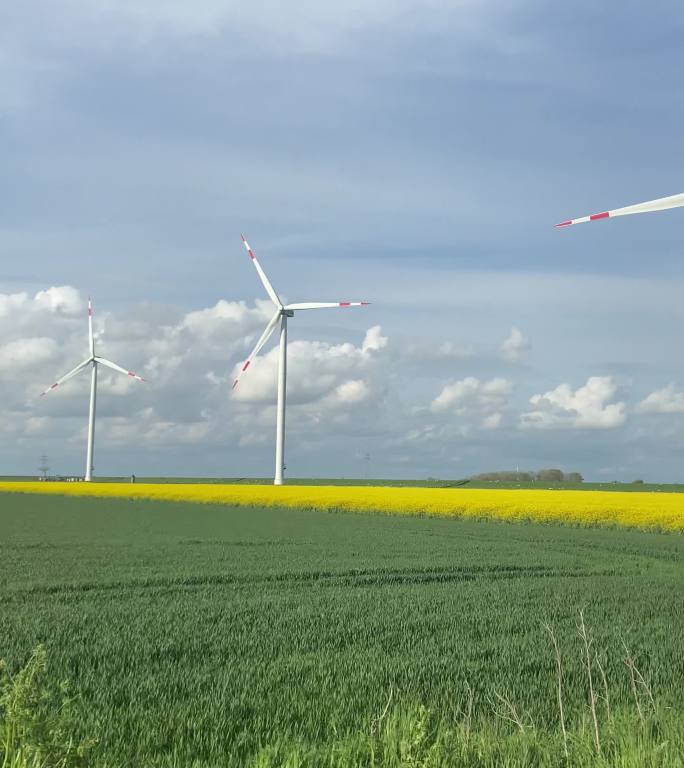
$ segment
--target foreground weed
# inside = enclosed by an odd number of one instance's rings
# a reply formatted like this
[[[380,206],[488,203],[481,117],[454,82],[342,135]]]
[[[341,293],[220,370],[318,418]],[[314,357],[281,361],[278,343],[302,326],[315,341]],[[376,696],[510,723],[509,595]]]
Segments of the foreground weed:
[[[67,683],[62,683],[57,691],[47,688],[44,681],[47,665],[45,647],[39,644],[32,653],[26,664],[13,675],[9,673],[6,664],[0,660],[0,754],[2,768],[70,768],[87,764],[86,759],[93,742],[75,742],[72,735],[74,723],[74,699],[69,697]]]

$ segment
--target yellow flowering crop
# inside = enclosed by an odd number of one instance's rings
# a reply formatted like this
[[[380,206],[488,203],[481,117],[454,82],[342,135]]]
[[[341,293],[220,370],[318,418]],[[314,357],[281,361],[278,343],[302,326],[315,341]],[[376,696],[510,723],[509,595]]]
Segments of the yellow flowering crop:
[[[117,498],[180,501],[234,505],[271,506],[393,514],[542,521],[586,525],[619,525],[675,531],[684,531],[684,494],[668,493],[549,490],[514,490],[419,488],[364,486],[297,486],[193,484],[142,484],[29,482],[2,482],[0,492],[32,493]]]

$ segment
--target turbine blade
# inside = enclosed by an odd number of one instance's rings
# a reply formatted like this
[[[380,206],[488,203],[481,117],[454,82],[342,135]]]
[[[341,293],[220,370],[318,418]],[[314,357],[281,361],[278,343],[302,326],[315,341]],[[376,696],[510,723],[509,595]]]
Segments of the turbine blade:
[[[49,392],[65,382],[76,375],[88,365],[92,362],[93,358],[89,358],[64,375],[44,391],[41,393],[41,397],[45,395]]]
[[[93,321],[92,320],[93,314],[92,305],[90,297],[88,299],[88,312],[89,334],[89,346],[91,357],[94,357],[95,352],[94,349]]]
[[[272,301],[279,309],[283,307],[282,303],[263,270],[260,265],[244,236],[245,235],[241,235],[242,240],[247,251],[268,294]]]
[[[566,227],[574,224],[627,215],[664,210],[684,206],[684,193],[678,194],[616,209],[564,221],[554,226],[558,228]]]
[[[313,302],[297,303],[286,305],[283,309],[290,310],[305,310],[312,309],[335,308],[341,308],[360,306],[368,306],[371,302],[363,301],[361,302]]]
[[[267,325],[252,351],[248,357],[233,384],[233,390],[236,387],[242,374],[246,371],[254,358],[263,347],[271,336],[277,325],[281,315],[280,311],[277,311]]]
[[[97,356],[93,358],[96,362],[128,376],[144,382],[146,381],[144,378],[138,375],[133,372],[126,369],[107,359]]]

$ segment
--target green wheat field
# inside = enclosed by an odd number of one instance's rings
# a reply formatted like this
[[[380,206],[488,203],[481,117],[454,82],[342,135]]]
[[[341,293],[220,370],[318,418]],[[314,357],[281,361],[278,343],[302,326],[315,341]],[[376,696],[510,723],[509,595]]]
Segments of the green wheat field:
[[[0,765],[7,766],[345,766],[582,766],[684,766],[684,539],[681,535],[540,525],[330,513],[154,502],[29,496],[0,494],[0,657],[6,661],[0,699]],[[579,636],[583,616],[587,642]]]

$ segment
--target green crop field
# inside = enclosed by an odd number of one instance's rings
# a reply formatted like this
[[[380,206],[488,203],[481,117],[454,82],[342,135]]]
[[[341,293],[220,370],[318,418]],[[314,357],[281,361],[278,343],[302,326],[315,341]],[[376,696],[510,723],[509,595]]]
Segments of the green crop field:
[[[116,766],[366,765],[620,765],[680,765],[684,741],[684,537],[633,531],[230,507],[171,503],[0,494],[0,657],[17,670],[40,643],[47,651],[46,688],[68,679],[74,697],[73,736],[96,739],[85,764]],[[590,649],[603,763],[598,763],[583,646],[576,628],[581,609],[593,642]],[[554,628],[562,659],[562,697],[571,757],[566,760],[560,726],[554,648],[544,622]]]

